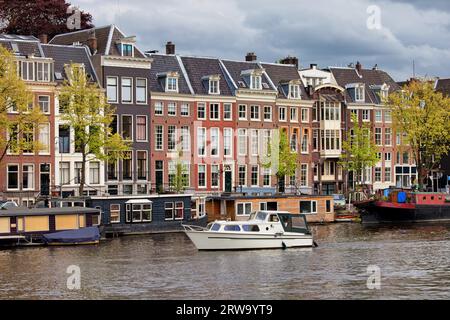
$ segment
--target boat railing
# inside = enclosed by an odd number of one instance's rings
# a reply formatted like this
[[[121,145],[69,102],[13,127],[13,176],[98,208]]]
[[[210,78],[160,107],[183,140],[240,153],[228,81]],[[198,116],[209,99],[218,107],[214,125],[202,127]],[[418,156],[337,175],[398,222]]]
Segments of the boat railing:
[[[183,227],[185,231],[206,231],[209,229],[200,226],[192,225],[186,225],[182,224],[182,228]]]

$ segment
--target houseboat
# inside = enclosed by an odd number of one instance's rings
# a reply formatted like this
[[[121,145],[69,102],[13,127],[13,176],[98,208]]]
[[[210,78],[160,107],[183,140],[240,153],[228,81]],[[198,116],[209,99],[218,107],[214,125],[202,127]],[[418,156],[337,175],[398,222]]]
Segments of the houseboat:
[[[0,210],[0,244],[5,245],[19,245],[42,244],[47,243],[46,239],[46,235],[60,232],[77,231],[86,228],[95,227],[97,230],[100,223],[100,213],[98,209],[78,207],[35,208],[31,209],[21,207]],[[77,241],[78,245],[84,241]]]
[[[257,211],[252,213],[247,221],[216,221],[211,223],[205,228],[196,227],[196,226],[183,225],[186,233],[198,250],[242,250],[265,249],[283,249],[297,247],[312,247],[314,243],[312,235],[308,227],[305,215],[301,214],[293,215],[287,212],[267,211]]]
[[[448,199],[449,195],[442,193],[435,193],[415,192],[404,190],[395,190],[385,189],[383,194],[379,194],[373,199],[353,204],[361,211],[361,220],[363,224],[392,223],[438,222],[450,222],[450,202]]]

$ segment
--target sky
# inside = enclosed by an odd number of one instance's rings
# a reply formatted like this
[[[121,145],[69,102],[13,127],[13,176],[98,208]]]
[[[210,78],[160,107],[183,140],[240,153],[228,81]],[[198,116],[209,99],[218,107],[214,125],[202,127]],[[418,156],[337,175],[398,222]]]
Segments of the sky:
[[[96,27],[114,23],[127,35],[136,35],[139,49],[165,51],[165,42],[170,41],[175,42],[177,54],[196,55],[242,60],[247,52],[255,52],[259,61],[274,62],[289,55],[299,57],[301,67],[307,68],[314,62],[321,68],[332,66],[346,66],[359,60],[365,68],[372,68],[376,63],[379,68],[388,72],[397,81],[405,80],[413,76],[413,60],[416,76],[436,76],[450,79],[450,0],[285,0],[281,1],[267,0],[133,0],[74,0],[70,2],[93,14]]]

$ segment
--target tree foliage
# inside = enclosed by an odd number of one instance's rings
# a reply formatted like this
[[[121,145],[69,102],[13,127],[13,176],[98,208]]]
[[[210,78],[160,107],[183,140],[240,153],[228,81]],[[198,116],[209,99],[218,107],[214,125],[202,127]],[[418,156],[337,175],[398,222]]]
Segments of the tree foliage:
[[[344,169],[350,172],[354,172],[356,176],[361,178],[358,182],[361,186],[363,183],[363,172],[366,168],[375,166],[380,160],[377,155],[378,149],[375,143],[368,124],[360,124],[356,115],[352,115],[352,122],[355,124],[352,129],[347,134],[347,138],[342,143],[342,152],[339,163]]]
[[[448,154],[450,150],[450,99],[435,91],[433,83],[426,81],[415,80],[406,85],[403,90],[392,94],[387,99],[386,104],[392,111],[393,125],[397,133],[404,134],[406,141],[403,142],[410,147],[414,157],[417,166],[419,178],[419,187],[422,191],[428,175],[431,170],[437,169],[443,156]]]
[[[110,105],[106,103],[106,98],[102,90],[95,84],[89,81],[83,68],[80,65],[72,64],[65,69],[69,79],[64,82],[59,97],[63,112],[60,119],[75,131],[75,147],[77,152],[81,153],[82,157],[82,163],[79,193],[81,196],[84,190],[85,180],[86,162],[94,160],[111,161],[115,161],[129,157],[130,145],[117,133],[113,134],[110,125],[112,121],[115,110]]]
[[[26,35],[33,35],[37,37],[42,34],[47,34],[50,38],[57,34],[71,32],[67,26],[67,22],[72,13],[68,8],[72,5],[64,0],[0,0],[0,32],[4,33]],[[88,13],[80,11],[80,29],[92,28],[92,16]]]
[[[26,151],[33,154],[43,147],[39,140],[35,138],[39,132],[39,125],[48,122],[46,117],[41,113],[39,106],[33,105],[33,95],[28,89],[25,82],[21,79],[17,72],[17,67],[15,57],[6,49],[0,45],[0,149],[0,161],[1,163],[9,149],[12,154],[20,154]]]
[[[172,190],[178,193],[180,193],[185,190],[185,189],[188,185],[188,181],[186,181],[186,176],[188,172],[186,166],[182,161],[183,153],[180,149],[178,152],[178,156],[176,161],[174,170],[173,175],[170,186]]]

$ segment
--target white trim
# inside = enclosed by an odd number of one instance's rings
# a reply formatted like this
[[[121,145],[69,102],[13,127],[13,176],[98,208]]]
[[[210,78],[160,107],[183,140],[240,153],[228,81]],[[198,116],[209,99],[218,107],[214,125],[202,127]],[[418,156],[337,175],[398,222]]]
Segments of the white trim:
[[[193,96],[195,93],[193,89],[189,78],[183,63],[180,56],[179,55],[175,55],[176,58],[182,72],[189,89],[189,90]],[[177,84],[177,90],[178,88],[178,82]]]
[[[131,114],[121,114],[120,117],[121,122],[120,127],[120,134],[125,141],[129,141],[133,142],[134,140],[134,116]],[[124,138],[123,135],[123,117],[125,116],[129,116],[131,119],[132,120],[131,125],[131,136],[130,140]]]
[[[148,128],[149,130],[148,116],[146,115],[135,115],[136,119],[136,137],[135,141],[138,142],[147,142],[149,141],[149,137]],[[146,121],[146,127],[145,131],[146,139],[144,140],[139,140],[137,136],[137,118],[139,117],[145,117]]]
[[[148,103],[148,78],[136,77],[135,86],[136,95],[136,99],[135,99],[136,104],[141,105],[147,105]],[[144,80],[145,82],[145,101],[143,102],[138,101],[137,94],[138,85],[137,87],[138,80]]]
[[[120,91],[121,97],[120,95],[120,100],[122,104],[133,104],[134,100],[134,94],[133,90],[134,86],[134,78],[132,77],[121,77],[120,86],[121,90]],[[129,79],[131,80],[130,89],[130,101],[124,101],[123,98],[123,80],[125,79]]]

